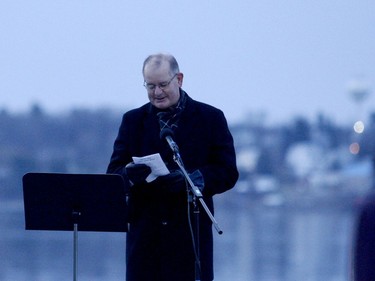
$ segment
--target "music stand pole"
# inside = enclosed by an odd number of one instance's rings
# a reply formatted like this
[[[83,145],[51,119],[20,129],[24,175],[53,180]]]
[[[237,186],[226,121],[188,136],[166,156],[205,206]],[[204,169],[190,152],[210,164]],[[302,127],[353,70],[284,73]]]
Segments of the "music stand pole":
[[[77,244],[78,236],[78,224],[74,224],[74,253],[73,276],[73,281],[77,281],[77,277],[78,263],[78,242]]]
[[[78,263],[78,223],[79,217],[81,214],[80,212],[73,210],[72,212],[72,216],[74,225],[73,238],[73,281],[77,281]]]

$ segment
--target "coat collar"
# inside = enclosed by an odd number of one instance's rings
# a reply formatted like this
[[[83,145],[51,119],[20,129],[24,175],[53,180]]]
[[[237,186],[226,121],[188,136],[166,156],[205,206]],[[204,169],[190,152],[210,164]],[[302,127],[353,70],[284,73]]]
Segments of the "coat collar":
[[[154,106],[153,106],[150,102],[146,104],[147,108],[147,110],[146,108],[148,114],[156,115],[157,113],[162,111]],[[182,92],[186,97],[186,108],[184,109],[188,108],[191,103],[192,99],[193,100],[184,90],[180,88],[180,92],[182,96]]]

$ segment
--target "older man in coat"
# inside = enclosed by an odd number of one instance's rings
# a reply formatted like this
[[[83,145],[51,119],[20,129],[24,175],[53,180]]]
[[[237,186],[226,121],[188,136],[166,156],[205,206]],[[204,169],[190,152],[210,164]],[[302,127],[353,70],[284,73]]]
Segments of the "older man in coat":
[[[193,215],[194,203],[184,176],[173,158],[173,153],[166,140],[160,137],[161,130],[167,128],[173,132],[173,139],[178,145],[182,161],[194,184],[201,189],[204,201],[213,214],[213,195],[225,192],[234,186],[238,178],[233,140],[224,115],[220,109],[194,100],[182,89],[183,76],[174,57],[166,54],[156,54],[148,57],[144,62],[143,73],[145,84],[150,102],[136,109],[131,110],[124,114],[114,146],[113,153],[106,173],[121,174],[125,178],[129,195],[129,229],[126,246],[127,281],[193,281],[199,276],[202,281],[213,281],[213,248],[212,223],[206,212],[201,207],[199,216]],[[170,171],[168,175],[159,177],[150,183],[145,180],[150,171],[147,166],[132,163],[132,157],[149,155],[159,153]],[[194,239],[194,233],[199,233],[199,239]]]

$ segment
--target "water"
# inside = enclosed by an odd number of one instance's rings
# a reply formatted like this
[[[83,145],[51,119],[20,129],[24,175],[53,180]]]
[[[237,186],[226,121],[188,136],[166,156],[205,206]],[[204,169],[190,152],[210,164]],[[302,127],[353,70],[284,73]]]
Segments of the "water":
[[[263,204],[261,200],[252,199],[248,196],[233,191],[216,197],[216,208],[215,217],[224,233],[220,235],[214,232],[215,246],[215,281],[235,280],[240,281],[293,281],[297,280],[312,281],[349,281],[350,256],[355,212],[350,204],[338,202],[330,204],[293,205],[269,206]],[[52,231],[24,231],[24,222],[22,201],[5,203],[0,208],[0,280],[9,281],[37,280],[44,281],[73,280],[73,233]],[[78,280],[83,281],[109,280],[109,281],[125,280],[125,233],[106,233],[78,232]]]
[[[229,280],[237,280],[246,281],[250,280],[265,281],[293,281],[297,280],[312,281],[349,280],[350,253],[352,245],[354,216],[354,211],[351,207],[343,205],[319,206],[313,206],[306,208],[299,206],[267,207],[256,201],[251,201],[236,196],[237,207],[232,207],[233,212],[225,212],[225,207],[216,213],[216,218],[222,222],[222,227],[226,230],[225,237],[216,237],[216,280],[220,281]]]

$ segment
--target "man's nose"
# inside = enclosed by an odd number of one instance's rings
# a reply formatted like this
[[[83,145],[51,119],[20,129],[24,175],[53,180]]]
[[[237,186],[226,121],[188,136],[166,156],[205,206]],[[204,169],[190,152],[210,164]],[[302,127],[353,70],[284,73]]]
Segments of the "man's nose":
[[[156,94],[160,94],[164,91],[157,85],[156,84],[155,91],[154,93]]]

